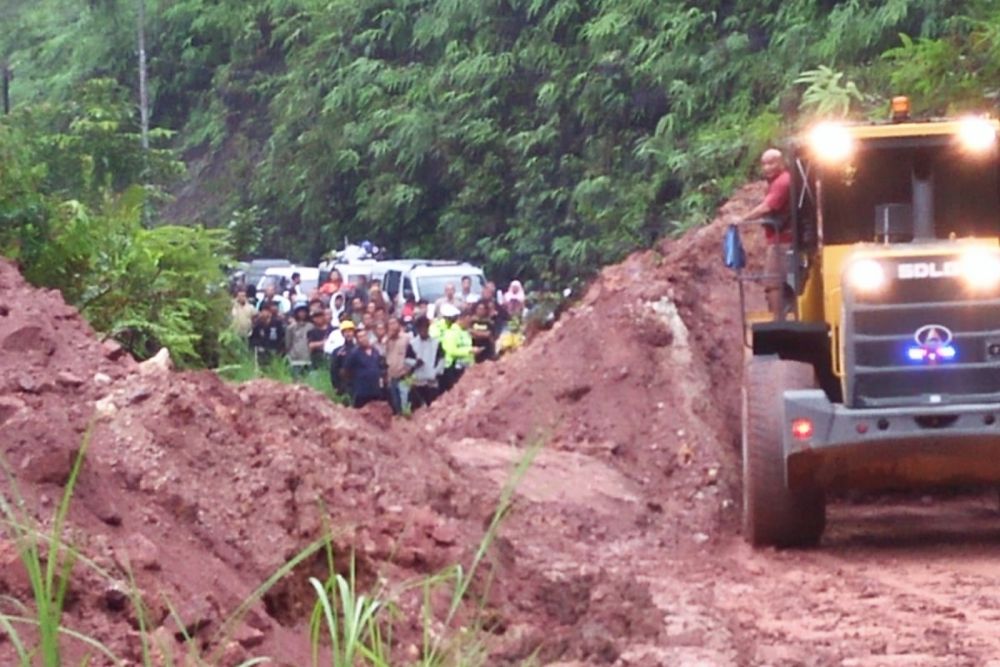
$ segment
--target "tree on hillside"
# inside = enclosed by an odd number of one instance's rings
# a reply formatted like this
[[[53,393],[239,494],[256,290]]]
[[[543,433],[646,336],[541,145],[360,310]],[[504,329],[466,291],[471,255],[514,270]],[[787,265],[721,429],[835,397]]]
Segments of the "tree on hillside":
[[[158,186],[177,174],[179,165],[168,150],[154,149],[145,155],[138,140],[135,110],[126,93],[110,78],[87,81],[69,103],[21,107],[0,123],[0,253],[15,259],[33,284],[59,289],[69,303],[75,304],[97,330],[122,342],[137,357],[144,358],[166,345],[181,364],[198,365],[213,363],[218,351],[218,335],[225,324],[226,303],[221,262],[227,253],[226,234],[192,225],[144,227],[141,214],[144,202],[158,193]]]

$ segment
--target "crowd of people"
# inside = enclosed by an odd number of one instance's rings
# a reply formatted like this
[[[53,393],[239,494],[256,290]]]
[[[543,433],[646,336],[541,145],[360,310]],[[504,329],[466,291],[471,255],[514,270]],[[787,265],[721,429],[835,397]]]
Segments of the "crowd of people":
[[[430,404],[443,392],[453,387],[468,367],[494,359],[522,342],[521,325],[526,309],[526,295],[520,281],[512,281],[506,293],[499,291],[494,283],[488,282],[477,292],[470,277],[461,278],[460,285],[446,284],[443,296],[432,303],[418,302],[408,292],[400,305],[384,294],[378,281],[359,277],[347,284],[336,269],[322,285],[307,294],[297,273],[283,290],[271,284],[260,295],[252,285],[235,293],[230,317],[235,334],[245,338],[258,364],[266,364],[277,358],[285,358],[297,378],[312,371],[328,369],[333,388],[358,408],[374,401],[388,401],[396,415]]]

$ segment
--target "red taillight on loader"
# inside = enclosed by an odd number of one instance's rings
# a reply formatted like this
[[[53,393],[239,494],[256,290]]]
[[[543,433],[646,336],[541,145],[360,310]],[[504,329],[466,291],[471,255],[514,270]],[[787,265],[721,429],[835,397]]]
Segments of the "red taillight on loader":
[[[791,423],[791,431],[794,438],[801,441],[807,441],[811,439],[814,433],[814,427],[811,420],[804,418],[797,419],[794,419]]]

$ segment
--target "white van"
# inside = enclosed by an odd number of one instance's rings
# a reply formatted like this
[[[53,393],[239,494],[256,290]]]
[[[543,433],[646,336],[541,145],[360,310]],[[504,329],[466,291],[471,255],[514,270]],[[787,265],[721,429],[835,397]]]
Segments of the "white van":
[[[292,267],[292,262],[286,259],[253,259],[247,265],[245,272],[247,285],[257,285],[262,277],[269,268],[282,267]]]
[[[356,284],[357,280],[359,276],[364,277],[367,283],[373,276],[373,271],[379,262],[372,259],[364,259],[345,263],[329,261],[323,262],[319,265],[318,271],[320,284],[325,283],[333,270],[337,270],[340,274],[345,285]]]
[[[462,277],[471,277],[474,294],[480,294],[486,281],[483,269],[464,262],[439,261],[399,260],[399,266],[387,267],[382,278],[382,289],[400,308],[411,292],[417,302],[424,301],[431,304],[444,295],[445,285],[451,283],[459,293]]]

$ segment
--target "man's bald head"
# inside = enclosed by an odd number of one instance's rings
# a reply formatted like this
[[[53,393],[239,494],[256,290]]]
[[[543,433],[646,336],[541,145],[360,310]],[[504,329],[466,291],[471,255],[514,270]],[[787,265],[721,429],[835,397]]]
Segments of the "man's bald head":
[[[779,175],[785,169],[785,164],[783,154],[777,149],[773,148],[769,148],[762,153],[760,160],[762,171],[766,179],[771,180]]]

